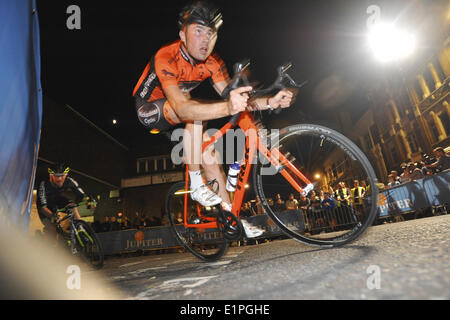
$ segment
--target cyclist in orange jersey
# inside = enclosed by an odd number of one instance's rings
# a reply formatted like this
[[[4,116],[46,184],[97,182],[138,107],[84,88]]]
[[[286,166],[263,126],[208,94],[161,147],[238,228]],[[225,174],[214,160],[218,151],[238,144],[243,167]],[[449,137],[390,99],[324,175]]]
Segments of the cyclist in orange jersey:
[[[149,130],[169,131],[176,125],[181,123],[186,124],[183,139],[183,145],[189,170],[191,192],[191,198],[204,206],[213,206],[219,204],[226,210],[231,211],[231,201],[226,189],[226,177],[221,166],[215,158],[214,150],[207,150],[202,154],[201,146],[203,141],[209,139],[208,135],[203,133],[204,129],[203,122],[228,116],[244,111],[248,104],[248,93],[254,88],[247,86],[230,91],[228,100],[217,102],[207,102],[195,100],[190,97],[189,92],[199,85],[203,80],[210,79],[216,92],[220,95],[227,86],[230,79],[224,61],[213,51],[217,38],[218,30],[223,22],[221,13],[210,4],[203,1],[198,1],[188,5],[180,12],[178,24],[180,29],[179,34],[180,39],[161,48],[150,60],[134,89],[133,94],[136,100],[136,110],[139,121]],[[261,110],[280,107],[285,108],[290,106],[293,100],[293,93],[288,90],[282,90],[272,97],[256,99],[253,106]],[[214,193],[203,181],[201,173],[202,166],[207,180],[216,180],[219,185],[218,194]],[[201,159],[201,164],[194,160]],[[244,226],[248,235],[248,229]]]

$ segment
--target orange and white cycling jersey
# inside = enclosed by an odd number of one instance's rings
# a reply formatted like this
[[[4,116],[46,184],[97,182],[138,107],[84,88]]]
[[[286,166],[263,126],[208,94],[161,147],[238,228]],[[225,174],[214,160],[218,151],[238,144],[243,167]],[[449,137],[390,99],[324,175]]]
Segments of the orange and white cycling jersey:
[[[204,61],[199,62],[193,65],[189,60],[186,54],[181,47],[181,39],[161,48],[147,65],[133,91],[133,96],[149,102],[165,98],[163,90],[166,86],[178,85],[183,93],[188,93],[199,85],[200,83],[209,78],[215,83],[223,81],[228,82],[229,77],[224,61],[214,52]]]

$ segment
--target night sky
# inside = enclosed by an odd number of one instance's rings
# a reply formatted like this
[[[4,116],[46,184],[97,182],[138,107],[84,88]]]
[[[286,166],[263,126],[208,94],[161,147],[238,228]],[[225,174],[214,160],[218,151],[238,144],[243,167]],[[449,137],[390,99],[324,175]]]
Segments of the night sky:
[[[45,96],[61,104],[68,104],[124,144],[136,150],[155,149],[167,145],[165,137],[150,135],[140,124],[136,118],[132,91],[149,59],[163,45],[178,39],[177,16],[186,1],[92,1],[38,0],[41,44],[42,84]],[[350,110],[354,114],[367,108],[365,89],[373,80],[377,67],[366,47],[366,22],[369,16],[365,11],[370,4],[380,4],[385,17],[398,15],[406,2],[372,1],[361,0],[345,1],[299,1],[231,0],[214,2],[222,9],[224,24],[220,30],[215,50],[225,61],[230,72],[234,63],[244,58],[251,59],[252,78],[268,85],[274,80],[277,66],[290,60],[295,66],[291,74],[298,82],[309,80],[308,86],[300,92],[295,105],[281,114],[278,119],[268,120],[271,126],[279,127],[304,121],[326,121],[331,114],[339,110]],[[66,21],[70,15],[66,13],[67,6],[77,4],[81,9],[81,30],[67,30]],[[219,99],[207,81],[191,93],[193,97]],[[113,126],[112,119],[117,119],[119,125]],[[218,121],[217,126],[225,123]]]

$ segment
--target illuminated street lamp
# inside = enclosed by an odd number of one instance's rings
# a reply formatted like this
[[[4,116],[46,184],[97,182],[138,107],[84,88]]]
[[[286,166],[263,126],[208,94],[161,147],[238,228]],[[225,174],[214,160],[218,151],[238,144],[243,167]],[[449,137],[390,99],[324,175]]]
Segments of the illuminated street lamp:
[[[405,31],[397,29],[393,24],[378,23],[372,27],[368,35],[368,40],[369,46],[373,51],[376,59],[382,62],[387,62],[396,61],[405,58],[413,53],[416,43],[413,35]]]
[[[319,173],[316,173],[314,176],[315,179],[318,180],[322,177],[321,176]]]

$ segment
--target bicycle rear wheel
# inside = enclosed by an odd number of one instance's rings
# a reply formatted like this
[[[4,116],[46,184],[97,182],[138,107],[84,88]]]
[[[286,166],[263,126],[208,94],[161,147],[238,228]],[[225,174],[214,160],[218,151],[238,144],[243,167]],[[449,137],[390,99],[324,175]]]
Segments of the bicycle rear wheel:
[[[355,240],[372,224],[377,215],[377,205],[378,189],[374,172],[367,158],[352,141],[336,131],[317,125],[304,124],[287,127],[283,129],[271,139],[270,150],[278,150],[289,159],[283,165],[276,168],[266,160],[257,164],[254,173],[254,181],[257,194],[265,211],[284,233],[297,240],[313,246],[332,247],[343,245]],[[294,195],[298,202],[302,201],[298,189],[294,188],[295,183],[285,178],[286,173],[303,188],[307,186],[296,173],[298,169],[311,183],[310,188],[314,187],[315,196],[312,191],[308,195],[312,203],[308,209],[295,208],[295,200],[289,200],[284,205],[273,203],[269,199],[275,199],[278,193],[285,200]],[[338,201],[335,192],[338,182],[345,182],[347,189],[347,193],[352,191],[354,180],[363,181],[367,184],[365,196],[352,202]],[[324,192],[321,200],[320,195],[320,190],[325,190],[330,195],[326,197]]]
[[[214,261],[220,259],[227,251],[229,244],[228,240],[224,236],[223,231],[217,228],[199,228],[203,224],[217,221],[217,218],[203,216],[207,208],[202,207],[192,200],[189,194],[187,196],[187,214],[188,224],[197,226],[191,227],[185,225],[184,220],[184,216],[185,194],[191,191],[185,189],[185,182],[180,182],[175,184],[169,189],[166,200],[166,213],[173,233],[178,242],[182,245],[195,256],[205,261]]]
[[[104,254],[102,246],[96,234],[93,230],[85,221],[79,220],[74,220],[74,227],[78,232],[76,236],[76,249],[81,255],[84,261],[94,269],[99,269],[103,267],[104,261]]]

